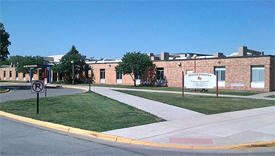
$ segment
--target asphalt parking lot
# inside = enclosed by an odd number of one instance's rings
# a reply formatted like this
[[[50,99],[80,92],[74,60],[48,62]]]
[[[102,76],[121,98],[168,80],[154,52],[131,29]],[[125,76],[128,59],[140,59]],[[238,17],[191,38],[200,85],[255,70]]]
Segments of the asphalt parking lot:
[[[31,92],[30,86],[28,85],[21,85],[17,87],[13,86],[8,86],[5,88],[11,88],[11,91],[7,93],[4,93],[0,94],[0,103],[3,102],[10,101],[27,99],[32,98],[36,98],[36,93]],[[84,92],[84,90],[78,89],[65,88],[59,87],[55,88],[53,87],[49,87],[44,92],[39,94],[41,98],[42,97],[45,97],[45,93],[47,97],[54,96],[66,95],[70,95]]]

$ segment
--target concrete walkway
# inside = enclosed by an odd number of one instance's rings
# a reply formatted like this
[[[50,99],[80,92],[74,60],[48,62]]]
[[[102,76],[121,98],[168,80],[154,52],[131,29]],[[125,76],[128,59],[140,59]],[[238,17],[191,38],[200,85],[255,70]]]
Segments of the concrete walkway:
[[[150,113],[155,115],[166,120],[188,119],[192,117],[202,116],[206,116],[204,114],[189,110],[170,105],[155,101],[135,96],[115,91],[111,90],[110,88],[104,87],[94,87],[90,88],[96,93],[100,94],[112,99],[116,100],[134,107]]]
[[[122,102],[124,103],[151,113],[169,121],[133,127],[103,132],[105,133],[136,139],[153,142],[168,144],[200,145],[207,146],[226,145],[239,144],[253,142],[258,142],[275,140],[275,106],[239,111],[209,115],[205,115],[192,111],[177,107],[154,101],[115,91],[111,89],[122,90],[132,90],[141,91],[177,93],[177,92],[168,91],[148,90],[120,88],[97,87],[92,87],[92,91],[97,93]],[[239,98],[240,96],[229,95],[226,97],[235,97]],[[203,93],[194,93],[197,94],[201,94],[206,95]],[[260,96],[256,98],[264,98]]]
[[[250,96],[251,97],[260,98],[264,98],[267,99],[265,98],[271,99],[269,98],[268,97],[268,96],[272,96],[275,95],[275,91],[271,92],[270,92],[258,94]],[[273,99],[275,99],[275,98],[270,98]]]
[[[104,132],[104,133],[127,137],[146,141],[169,144],[177,144],[200,145],[212,146],[221,145],[239,144],[253,142],[257,142],[275,140],[275,106],[271,107],[268,107],[248,110],[217,114],[213,115],[208,115],[186,119],[180,120],[169,121],[128,128],[121,129]]]
[[[225,97],[240,98],[257,99],[271,100],[275,100],[275,98],[269,98],[265,96],[275,95],[275,92],[268,92],[270,93],[255,94],[257,95],[245,96],[229,95],[219,94],[219,97]],[[135,91],[150,92],[163,93],[167,93],[182,94],[182,92],[176,91],[171,91],[157,90],[141,89],[125,88],[119,88],[109,87],[105,87],[103,88],[108,88],[114,90],[124,90]],[[215,94],[204,93],[194,92],[184,92],[184,94],[191,95],[209,96],[215,97],[217,95]]]

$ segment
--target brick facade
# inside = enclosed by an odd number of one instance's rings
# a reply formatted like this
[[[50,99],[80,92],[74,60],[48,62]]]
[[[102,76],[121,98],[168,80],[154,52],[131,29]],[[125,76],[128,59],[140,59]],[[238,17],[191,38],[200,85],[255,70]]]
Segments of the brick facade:
[[[187,72],[208,73],[214,73],[215,67],[225,67],[225,86],[220,86],[221,89],[244,90],[249,90],[270,91],[275,90],[275,56],[256,56],[251,57],[244,57],[218,58],[192,59],[161,61],[152,61],[159,68],[164,68],[164,76],[167,80],[167,85],[170,87],[181,87],[182,83],[182,70],[186,74]],[[116,77],[115,67],[117,66],[117,63],[109,63],[93,63],[89,65],[92,69],[94,78],[94,83],[99,84],[101,83],[100,78],[100,69],[105,69],[105,84],[114,84],[129,85],[133,85],[133,81],[130,75],[122,75],[122,83],[118,83]],[[251,88],[251,70],[252,66],[264,66],[264,88]],[[18,77],[16,79],[16,71],[14,67],[8,68],[0,68],[0,80],[25,81],[30,81],[30,77],[29,74],[25,74],[25,80],[23,77],[23,73],[18,73]],[[33,77],[34,80],[38,80],[38,74],[34,74]],[[12,72],[12,76],[10,79],[10,70]],[[6,77],[4,77],[4,71],[6,71]],[[233,84],[239,84],[237,86]],[[53,70],[52,75],[53,77]]]
[[[275,90],[275,56],[260,56],[258,57],[246,57],[224,58],[218,58],[190,60],[182,60],[174,61],[176,60],[166,61],[156,61],[152,62],[159,68],[161,67],[164,68],[164,76],[166,77],[169,87],[181,87],[182,81],[182,70],[185,74],[189,71],[195,71],[198,73],[214,73],[215,67],[225,67],[225,87],[220,86],[221,89],[244,90],[251,90],[268,91]],[[107,63],[103,64],[92,64],[90,65],[93,69],[95,83],[100,84],[100,69],[105,69],[105,84],[117,84],[116,77],[115,66],[117,66],[117,63]],[[252,66],[264,66],[264,88],[251,88],[251,70]],[[133,85],[133,79],[128,75],[123,75],[122,80],[122,85]],[[234,85],[238,84],[239,86]]]
[[[8,68],[0,68],[0,80],[11,81],[30,81],[30,76],[29,74],[25,74],[25,77],[23,76],[24,74],[22,73],[18,73],[18,77],[16,77],[16,68],[14,67],[10,67]],[[37,74],[33,74],[33,80],[37,80],[39,79],[39,75]],[[4,70],[6,73],[6,77],[4,77]],[[10,77],[10,70],[12,75],[11,76],[13,77]],[[37,69],[37,73],[39,72]]]

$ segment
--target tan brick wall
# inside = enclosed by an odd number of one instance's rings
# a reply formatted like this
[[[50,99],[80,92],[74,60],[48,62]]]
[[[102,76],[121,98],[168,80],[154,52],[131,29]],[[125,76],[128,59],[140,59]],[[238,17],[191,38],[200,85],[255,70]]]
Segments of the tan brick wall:
[[[270,87],[273,92],[275,89],[275,57],[271,57],[270,71],[271,79]]]
[[[25,74],[25,78],[24,80],[23,73],[18,73],[18,77],[16,79],[16,68],[12,67],[8,68],[0,68],[0,80],[13,81],[29,81],[30,79],[30,78],[29,74]],[[38,78],[38,74],[34,74],[33,77],[34,80],[37,80]],[[4,71],[6,71],[6,78],[4,78]],[[12,76],[10,80],[10,77],[10,71],[12,71]]]
[[[117,84],[116,77],[115,66],[116,68],[117,64],[93,64],[89,66],[91,66],[93,70],[94,78],[95,83],[100,84],[100,69],[105,69],[105,84]],[[133,81],[131,77],[132,76],[127,75],[123,75],[122,78],[122,84],[125,85],[133,85]]]
[[[273,57],[265,56],[267,57],[239,58],[212,59],[191,60],[171,61],[157,61],[153,62],[159,67],[164,67],[164,75],[167,79],[169,87],[181,87],[182,83],[182,70],[186,74],[188,70],[194,71],[194,65],[196,61],[196,72],[207,73],[214,73],[214,68],[220,66],[224,66],[226,69],[226,76],[225,87],[219,87],[224,89],[245,90],[255,90],[268,91],[275,87],[270,86],[274,86],[275,72],[270,69],[275,69],[274,62],[271,68],[271,60],[275,62],[275,58]],[[95,83],[100,83],[99,74],[100,76],[100,69],[105,69],[105,84],[116,84],[116,79],[115,66],[118,64],[91,64],[93,69],[95,78]],[[251,75],[251,67],[256,65],[260,65],[265,67],[265,87],[261,89],[253,88],[250,87]],[[124,75],[122,79],[124,85],[133,85],[133,81],[129,75]],[[230,85],[238,83],[245,85],[242,87],[235,87]],[[273,78],[271,83],[271,77]]]

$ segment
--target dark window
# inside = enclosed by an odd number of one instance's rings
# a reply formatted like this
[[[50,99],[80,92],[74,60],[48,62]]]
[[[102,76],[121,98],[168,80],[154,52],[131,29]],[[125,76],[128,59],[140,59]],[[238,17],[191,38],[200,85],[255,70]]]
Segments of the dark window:
[[[16,79],[18,76],[18,72],[16,70]]]
[[[135,79],[140,79],[140,75],[135,75]]]
[[[218,81],[225,81],[225,69],[226,71],[225,67],[215,67],[215,75],[219,74],[218,75]]]
[[[9,77],[12,77],[12,71],[10,71]]]
[[[4,71],[4,77],[6,77],[6,71]]]
[[[25,78],[25,73],[23,73],[23,78]]]
[[[164,80],[164,69],[162,68],[157,68],[157,79],[160,80]]]
[[[122,79],[122,73],[120,72],[116,72],[116,79]]]
[[[105,79],[105,69],[100,69],[100,79]]]

